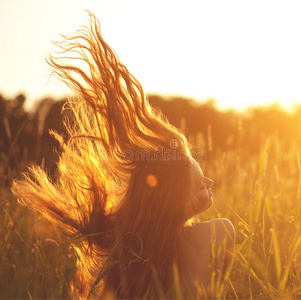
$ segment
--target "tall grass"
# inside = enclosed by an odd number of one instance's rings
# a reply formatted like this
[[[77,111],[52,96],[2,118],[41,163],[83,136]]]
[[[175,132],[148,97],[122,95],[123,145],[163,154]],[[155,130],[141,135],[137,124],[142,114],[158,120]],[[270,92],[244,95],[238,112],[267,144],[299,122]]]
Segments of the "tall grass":
[[[25,166],[33,163],[27,160],[27,150],[23,148],[23,158],[17,159],[16,150],[21,151],[18,147],[18,140],[24,129],[25,120],[14,137],[11,137],[9,123],[5,122],[5,127],[10,143],[10,147],[7,153],[1,153],[0,160],[0,299],[36,299],[49,298],[56,299],[72,297],[72,292],[70,286],[70,282],[76,271],[75,264],[76,259],[68,241],[66,239],[62,239],[60,233],[50,224],[44,221],[41,216],[28,207],[23,206],[12,196],[9,186],[13,179],[20,176],[20,172],[25,171]],[[13,156],[13,160],[9,159]]]
[[[241,299],[276,298],[301,298],[301,262],[300,258],[301,236],[300,216],[301,204],[301,178],[300,155],[297,145],[291,145],[290,149],[286,149],[277,136],[264,137],[260,154],[251,156],[247,150],[248,145],[238,144],[235,149],[225,152],[214,148],[214,140],[209,143],[209,151],[203,153],[203,160],[199,162],[207,175],[214,179],[214,207],[196,218],[201,220],[222,217],[229,218],[233,223],[237,234],[233,265],[227,285],[220,283],[220,290],[217,294],[219,298]],[[49,224],[42,220],[40,216],[29,208],[21,206],[12,196],[8,187],[4,185],[4,177],[10,181],[19,174],[15,168],[5,172],[2,165],[0,171],[1,184],[0,201],[0,298],[73,298],[70,283],[76,271],[74,254],[69,243]],[[18,165],[26,165],[20,161]]]
[[[301,266],[299,257],[301,240],[300,231],[300,168],[298,148],[294,144],[289,151],[284,151],[280,139],[275,136],[265,137],[260,155],[249,157],[245,155],[246,150],[243,145],[238,146],[236,150],[216,156],[207,165],[207,175],[216,180],[215,193],[215,206],[199,217],[202,220],[219,216],[230,218],[233,223],[237,233],[237,238],[233,266],[229,282],[228,290],[224,297],[241,299],[250,298],[298,298],[301,294]]]
[[[30,209],[20,206],[15,199],[11,197],[7,190],[2,190],[0,202],[0,299],[33,299],[50,298],[54,299],[67,298],[71,298],[71,292],[69,283],[75,272],[75,255],[69,248],[69,243],[65,240],[61,239],[60,234],[49,224],[43,221],[40,216]]]

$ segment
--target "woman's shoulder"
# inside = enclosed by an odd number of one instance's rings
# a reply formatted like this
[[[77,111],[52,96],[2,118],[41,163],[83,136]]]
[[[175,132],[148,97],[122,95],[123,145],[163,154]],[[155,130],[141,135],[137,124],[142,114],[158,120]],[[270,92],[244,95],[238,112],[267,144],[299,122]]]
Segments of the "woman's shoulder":
[[[235,238],[235,230],[231,221],[224,218],[217,218],[219,219],[214,219],[204,222],[197,222],[185,228],[185,249],[183,261],[193,269],[208,292],[214,292],[210,290],[211,280],[212,279],[211,275],[214,274],[216,281],[220,276],[224,277],[228,270],[230,270],[232,263]]]
[[[204,222],[197,222],[186,228],[187,236],[188,241],[193,244],[198,248],[199,247],[203,248],[206,245],[210,246],[215,245],[218,247],[223,244],[229,249],[233,248],[235,240],[235,229],[232,223],[229,219],[223,218],[214,219]]]
[[[199,222],[195,223],[189,228],[187,228],[187,241],[196,252],[197,253],[205,254],[205,257],[199,259],[207,260],[208,267],[213,256],[216,260],[215,265],[219,274],[224,275],[232,263],[235,239],[235,230],[233,225],[231,221],[225,218],[218,218],[203,222]]]
[[[187,231],[192,232],[190,233],[194,235],[196,234],[203,237],[206,236],[210,236],[214,235],[217,237],[223,237],[227,236],[232,239],[235,238],[235,231],[234,227],[232,223],[229,219],[223,218],[217,218],[208,221],[202,222],[196,222],[191,225],[192,226],[187,227]]]
[[[233,241],[234,243],[235,235],[235,229],[232,223],[229,219],[223,218],[218,218],[209,221],[210,227],[210,231],[212,235],[216,235],[217,240],[218,239],[222,239],[226,238]]]

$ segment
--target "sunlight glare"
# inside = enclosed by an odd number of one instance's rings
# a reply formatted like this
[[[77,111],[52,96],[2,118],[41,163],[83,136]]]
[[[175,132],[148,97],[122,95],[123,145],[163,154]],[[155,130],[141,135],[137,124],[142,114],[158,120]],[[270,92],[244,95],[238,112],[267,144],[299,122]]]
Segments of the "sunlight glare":
[[[229,1],[212,1],[208,2],[192,1],[154,1],[150,2],[138,1],[88,1],[84,4],[80,1],[56,1],[48,2],[12,0],[8,2],[1,2],[0,19],[0,41],[2,46],[0,60],[0,92],[11,95],[23,91],[31,104],[43,95],[66,96],[69,92],[61,83],[53,79],[48,82],[49,71],[44,60],[47,53],[55,50],[50,41],[59,39],[59,33],[68,34],[78,29],[80,25],[87,24],[88,17],[84,9],[92,11],[99,18],[105,40],[117,53],[121,60],[141,83],[147,93],[167,95],[176,95],[193,98],[199,101],[215,99],[219,108],[233,108],[241,110],[250,105],[258,105],[278,102],[286,108],[301,100],[300,82],[301,78],[301,43],[299,38],[301,25],[299,14],[301,3],[294,1],[285,4],[278,1],[253,2]]]

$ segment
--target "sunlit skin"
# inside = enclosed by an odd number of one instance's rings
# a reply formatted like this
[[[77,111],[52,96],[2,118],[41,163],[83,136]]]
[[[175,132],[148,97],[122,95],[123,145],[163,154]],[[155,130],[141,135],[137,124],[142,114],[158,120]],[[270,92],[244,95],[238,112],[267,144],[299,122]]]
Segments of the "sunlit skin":
[[[213,180],[205,176],[204,176],[203,172],[200,167],[195,160],[192,159],[191,167],[192,189],[191,201],[193,205],[193,209],[192,213],[195,215],[203,212],[209,208],[210,208],[213,202],[212,196],[212,192],[211,188],[213,184]]]
[[[186,228],[186,243],[183,248],[183,263],[191,266],[191,270],[196,273],[207,296],[214,295],[215,287],[211,280],[212,273],[215,271],[211,266],[216,264],[217,268],[216,279],[220,276],[223,277],[228,269],[231,267],[234,243],[235,241],[235,230],[232,224],[228,219],[223,218],[221,219],[215,219],[204,222],[197,222],[191,227]],[[192,203],[192,210],[191,214],[195,215],[203,212],[210,208],[213,202],[211,189],[213,182],[210,178],[205,177],[201,169],[195,160],[192,160],[191,166],[192,190],[189,201]],[[212,253],[215,253],[216,260],[215,264],[212,264]]]

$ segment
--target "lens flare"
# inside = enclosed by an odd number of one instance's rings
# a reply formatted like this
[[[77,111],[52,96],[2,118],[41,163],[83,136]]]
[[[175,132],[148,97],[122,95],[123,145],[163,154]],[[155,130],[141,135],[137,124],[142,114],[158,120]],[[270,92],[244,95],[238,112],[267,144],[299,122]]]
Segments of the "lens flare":
[[[146,181],[148,185],[149,186],[153,188],[157,186],[158,181],[156,176],[151,174],[147,176]]]

